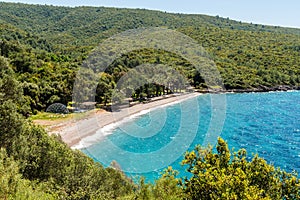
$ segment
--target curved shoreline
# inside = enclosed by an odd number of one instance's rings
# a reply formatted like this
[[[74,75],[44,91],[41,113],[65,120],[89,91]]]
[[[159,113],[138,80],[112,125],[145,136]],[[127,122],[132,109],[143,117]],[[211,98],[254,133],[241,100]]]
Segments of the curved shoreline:
[[[99,112],[95,110],[91,112],[93,113],[87,118],[83,119],[73,119],[68,123],[61,126],[59,130],[54,133],[60,135],[61,139],[69,146],[74,149],[82,148],[95,143],[99,141],[105,137],[105,131],[101,134],[100,130],[104,128],[111,130],[120,123],[124,123],[133,116],[137,116],[145,114],[151,110],[156,109],[174,104],[176,104],[189,99],[194,98],[202,94],[194,91],[193,93],[187,93],[179,95],[175,95],[158,100],[147,103],[142,103],[129,107],[123,108],[113,112],[103,111]],[[84,142],[88,143],[83,145]]]
[[[170,97],[167,97],[147,103],[141,103],[133,106],[120,109],[116,112],[110,112],[103,110],[99,111],[93,110],[89,116],[83,119],[73,119],[66,122],[59,124],[54,125],[58,127],[55,131],[50,131],[49,134],[56,134],[60,136],[62,140],[69,146],[75,149],[87,146],[80,144],[82,140],[86,140],[94,137],[98,139],[93,139],[92,138],[93,142],[87,142],[91,145],[104,138],[105,134],[100,137],[96,135],[99,130],[103,128],[111,130],[113,126],[123,120],[139,113],[158,108],[162,106],[167,106],[171,104],[175,104],[203,94],[225,94],[236,93],[234,94],[243,93],[258,93],[279,92],[300,91],[296,89],[292,89],[290,90],[283,90],[259,91],[245,91],[243,92],[234,90],[234,91],[229,90],[225,91],[198,91],[196,92],[178,95],[174,95]]]

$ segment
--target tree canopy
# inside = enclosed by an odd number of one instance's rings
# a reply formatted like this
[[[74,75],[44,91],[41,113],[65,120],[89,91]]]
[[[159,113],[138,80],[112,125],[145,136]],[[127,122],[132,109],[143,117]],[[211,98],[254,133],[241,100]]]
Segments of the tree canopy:
[[[66,105],[72,98],[72,90],[77,71],[92,49],[109,37],[127,30],[143,27],[164,27],[178,31],[190,37],[204,47],[210,57],[215,63],[222,77],[225,89],[240,91],[262,91],[288,89],[296,89],[300,87],[299,68],[299,57],[300,29],[244,23],[228,19],[203,15],[190,15],[170,13],[140,9],[129,9],[94,7],[77,7],[73,8],[42,5],[34,5],[7,3],[0,3],[1,10],[0,37],[0,54],[8,59],[19,81],[22,82],[26,103],[34,114],[38,110],[44,110],[53,103],[62,103]],[[183,58],[171,52],[166,52],[162,50],[142,49],[127,54],[115,60],[107,72],[106,78],[99,77],[99,85],[95,99],[100,103],[110,102],[111,93],[121,76],[133,68],[144,63],[163,64],[172,67],[184,75],[189,81],[191,86],[204,90],[207,86],[201,76],[190,63]],[[132,95],[146,94],[157,95],[157,90],[164,90],[161,86],[155,84],[132,91]]]

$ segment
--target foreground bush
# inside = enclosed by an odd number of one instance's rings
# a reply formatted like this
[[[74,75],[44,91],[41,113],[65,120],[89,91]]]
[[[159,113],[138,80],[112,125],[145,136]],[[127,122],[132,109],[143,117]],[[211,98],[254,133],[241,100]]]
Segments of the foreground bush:
[[[242,149],[232,155],[229,150],[225,141],[219,138],[217,148],[217,153],[213,153],[212,148],[204,149],[199,146],[196,147],[194,151],[187,152],[183,161],[181,162],[187,167],[187,171],[191,174],[191,178],[186,178],[182,180],[182,185],[184,192],[187,196],[187,199],[300,199],[300,182],[296,175],[290,174],[275,168],[271,165],[267,164],[265,160],[256,155],[251,161],[247,161],[247,156],[246,151]]]
[[[105,168],[88,157],[79,151],[74,151],[56,137],[50,137],[44,129],[29,122],[19,113],[22,111],[23,100],[23,96],[20,84],[15,78],[15,75],[7,62],[4,58],[0,57],[0,149],[0,199],[99,199],[103,200],[108,199],[116,199],[122,197],[131,193],[134,186],[129,179],[124,176],[121,172],[109,168]]]
[[[172,200],[175,199],[197,200],[206,199],[223,199],[238,200],[242,199],[259,200],[263,199],[266,200],[282,199],[289,200],[296,200],[300,199],[300,182],[296,174],[290,174],[275,168],[271,165],[267,164],[265,160],[256,156],[250,161],[246,160],[247,156],[246,150],[242,149],[232,155],[228,148],[227,144],[223,139],[219,138],[215,154],[211,147],[205,148],[198,146],[192,151],[185,154],[182,164],[187,167],[187,172],[189,172],[189,176],[185,178],[175,178],[177,173],[169,167],[163,176],[153,184],[145,184],[142,178],[139,191],[134,198],[138,199],[159,199],[163,200],[168,199]]]

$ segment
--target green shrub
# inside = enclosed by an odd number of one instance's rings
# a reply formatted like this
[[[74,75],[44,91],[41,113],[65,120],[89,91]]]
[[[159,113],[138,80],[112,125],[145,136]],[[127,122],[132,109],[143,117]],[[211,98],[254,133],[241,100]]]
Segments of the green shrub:
[[[251,161],[247,161],[247,156],[246,151],[242,149],[232,155],[225,141],[220,138],[218,138],[217,153],[213,153],[212,148],[204,149],[199,146],[196,147],[194,151],[187,152],[182,163],[187,166],[187,171],[191,174],[191,178],[186,178],[182,180],[182,186],[184,191],[188,198],[186,199],[260,199],[300,199],[300,180],[298,179],[296,174],[290,174],[275,168],[274,166],[268,164],[264,159],[260,158],[256,155]]]
[[[66,106],[60,103],[53,103],[55,104],[51,104],[46,110],[46,112],[55,113],[68,114],[69,112],[69,111]]]

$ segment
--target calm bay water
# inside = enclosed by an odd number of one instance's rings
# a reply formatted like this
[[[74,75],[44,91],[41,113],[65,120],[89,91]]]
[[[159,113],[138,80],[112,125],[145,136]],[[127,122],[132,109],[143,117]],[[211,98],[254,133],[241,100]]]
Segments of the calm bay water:
[[[147,180],[152,181],[158,177],[164,168],[170,165],[180,172],[179,176],[186,176],[185,168],[179,165],[185,150],[191,150],[198,144],[202,144],[208,134],[209,126],[214,126],[212,116],[215,108],[212,102],[214,95],[223,95],[226,99],[226,108],[223,128],[219,135],[215,135],[215,137],[220,136],[227,141],[230,149],[234,148],[236,150],[244,148],[248,151],[249,160],[256,152],[261,157],[265,158],[268,162],[289,172],[296,170],[300,173],[300,92],[296,91],[290,92],[253,93],[235,94],[208,94],[176,104],[171,105],[152,110],[121,124],[116,128],[109,130],[110,134],[103,140],[82,150],[85,153],[105,166],[108,166],[114,159],[127,174],[132,177],[145,176]]]

